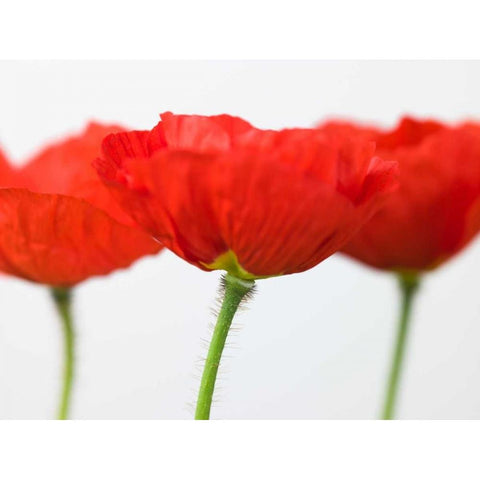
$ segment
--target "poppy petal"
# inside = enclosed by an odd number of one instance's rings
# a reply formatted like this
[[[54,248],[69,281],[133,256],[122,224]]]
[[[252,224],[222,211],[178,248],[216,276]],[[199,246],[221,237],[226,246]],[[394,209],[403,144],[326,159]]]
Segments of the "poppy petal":
[[[100,176],[122,206],[138,224],[182,258],[203,269],[224,269],[243,278],[258,278],[302,271],[315,265],[340,248],[373,213],[395,182],[395,166],[373,158],[373,142],[354,139],[348,142],[316,129],[259,130],[240,119],[224,115],[215,117],[179,116],[167,112],[155,129],[163,129],[166,146],[155,151],[143,151],[136,155],[119,146],[114,135],[104,140],[101,157],[94,164]]]
[[[162,247],[150,237],[139,230],[122,225],[102,211],[83,200],[61,195],[34,193],[25,189],[0,189],[0,270],[33,281],[49,285],[66,287],[74,285],[92,276],[106,274],[118,268],[125,268],[141,256],[158,252]]]
[[[480,196],[480,127],[470,124],[457,127],[449,127],[434,121],[420,121],[408,118],[403,120],[391,133],[380,131],[370,136],[381,146],[377,153],[384,159],[399,162],[399,188],[385,202],[375,215],[343,249],[345,253],[374,267],[392,270],[406,270],[423,271],[437,267],[461,250],[479,232],[480,222],[478,218],[478,200]]]
[[[101,143],[104,137],[113,132],[120,132],[121,128],[113,125],[108,126],[92,123],[83,132],[51,144],[40,152],[28,163],[18,171],[18,182],[13,185],[1,176],[2,187],[21,186],[35,192],[68,195],[83,199],[95,206],[105,211],[122,223],[131,225],[132,221],[129,216],[124,213],[112,199],[110,193],[98,180],[98,176],[91,163],[99,155]]]

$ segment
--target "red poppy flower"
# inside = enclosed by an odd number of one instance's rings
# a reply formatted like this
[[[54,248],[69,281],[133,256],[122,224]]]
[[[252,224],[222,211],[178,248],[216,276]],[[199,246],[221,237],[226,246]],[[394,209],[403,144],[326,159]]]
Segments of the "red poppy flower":
[[[119,128],[92,124],[81,134],[52,145],[44,150],[23,168],[15,168],[9,165],[4,155],[0,153],[0,270],[28,280],[59,287],[70,287],[92,276],[106,274],[117,268],[126,267],[141,256],[158,252],[161,246],[144,232],[134,227],[131,219],[120,210],[103,185],[91,165],[92,160],[97,156],[102,138]]]
[[[387,160],[398,161],[400,173],[400,188],[386,199],[384,205],[348,244],[342,250],[349,255],[372,266],[384,269],[404,271],[421,271],[435,268],[461,250],[480,230],[480,127],[472,124],[450,127],[434,121],[421,121],[405,117],[396,128],[389,132],[345,123],[331,123],[322,127],[322,131],[335,132],[340,135],[358,136],[376,141],[378,155]]]
[[[180,257],[204,270],[223,269],[240,278],[251,279],[299,272],[311,268],[340,248],[374,211],[394,184],[395,163],[383,161],[373,156],[373,143],[360,141],[339,143],[335,138],[313,129],[294,129],[278,131],[260,130],[239,118],[224,115],[209,117],[166,114],[161,114],[161,122],[151,131],[122,132],[108,136],[102,144],[102,156],[94,164],[105,183],[135,221]]]

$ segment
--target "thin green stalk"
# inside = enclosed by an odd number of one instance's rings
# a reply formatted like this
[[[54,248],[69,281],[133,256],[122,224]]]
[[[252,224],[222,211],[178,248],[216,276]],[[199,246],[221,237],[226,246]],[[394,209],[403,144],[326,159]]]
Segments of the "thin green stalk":
[[[212,337],[206,360],[204,367],[197,403],[195,415],[195,420],[208,420],[210,417],[210,413],[216,378],[221,359],[222,354],[231,324],[234,316],[242,300],[253,288],[255,284],[253,280],[243,280],[226,273],[224,280],[224,297],[222,305]]]
[[[413,300],[418,289],[420,281],[417,274],[409,273],[400,273],[398,278],[402,296],[402,302],[400,318],[397,333],[395,347],[393,354],[382,415],[381,419],[389,420],[394,418],[395,409],[398,390],[405,352],[407,338],[411,315],[411,311]]]
[[[61,320],[64,337],[64,358],[62,391],[58,408],[57,419],[64,420],[68,418],[74,371],[74,335],[72,315],[71,311],[72,297],[72,293],[71,289],[65,288],[51,288],[52,297]]]

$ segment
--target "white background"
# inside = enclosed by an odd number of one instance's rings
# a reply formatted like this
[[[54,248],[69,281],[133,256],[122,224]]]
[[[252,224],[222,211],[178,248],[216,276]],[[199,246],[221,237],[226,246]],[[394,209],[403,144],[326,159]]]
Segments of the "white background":
[[[151,128],[162,111],[209,114],[225,112],[242,116],[258,127],[309,126],[328,117],[350,117],[392,126],[403,112],[453,121],[480,116],[480,62],[367,62],[40,62],[0,63],[0,142],[18,164],[24,162],[40,146],[60,135],[80,130],[90,118],[121,123],[133,128]],[[397,290],[393,279],[337,255],[307,273],[258,282],[258,293],[247,312],[236,318],[243,327],[232,339],[212,418],[374,418],[379,412],[398,307]],[[205,352],[201,339],[206,339],[220,273],[201,272],[166,251],[159,256],[143,259],[129,270],[87,282],[76,291],[75,310],[78,335],[78,370],[72,414],[73,418],[191,418],[198,381],[198,365]],[[426,279],[415,309],[398,417],[404,418],[480,418],[480,318],[479,281],[480,247],[479,242]],[[61,367],[61,342],[59,326],[45,288],[4,276],[0,281],[0,418],[51,418],[55,411]]]

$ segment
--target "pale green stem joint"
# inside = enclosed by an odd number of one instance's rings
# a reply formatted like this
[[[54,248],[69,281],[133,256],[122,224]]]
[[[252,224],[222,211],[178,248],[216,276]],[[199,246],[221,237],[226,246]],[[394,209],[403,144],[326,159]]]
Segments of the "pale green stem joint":
[[[64,338],[64,355],[63,378],[61,395],[58,407],[57,419],[64,420],[68,418],[73,381],[74,373],[74,335],[73,322],[71,310],[72,298],[72,291],[68,288],[55,287],[50,290],[55,305],[61,321]]]
[[[254,280],[245,280],[226,274],[224,278],[224,297],[214,330],[205,363],[199,391],[195,415],[195,420],[208,420],[210,417],[210,412],[217,374],[225,344],[233,318],[241,302],[252,290],[255,284]]]
[[[415,295],[418,290],[420,283],[420,277],[417,273],[408,272],[408,273],[398,273],[398,279],[402,297],[401,313],[396,336],[395,347],[393,353],[387,386],[383,410],[381,418],[386,420],[390,420],[394,418],[395,409],[399,385],[405,353],[408,331],[410,323],[412,305]]]

